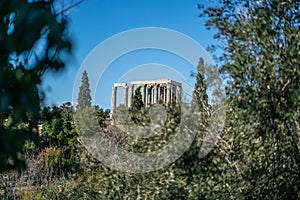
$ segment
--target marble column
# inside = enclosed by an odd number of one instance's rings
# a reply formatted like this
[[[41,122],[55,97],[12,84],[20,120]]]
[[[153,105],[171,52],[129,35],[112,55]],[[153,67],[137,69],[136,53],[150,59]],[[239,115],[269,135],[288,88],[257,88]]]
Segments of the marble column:
[[[171,87],[170,84],[167,84],[167,88],[166,99],[166,105],[170,103]]]
[[[113,86],[112,89],[112,114],[115,114],[116,110],[116,101],[117,87]]]
[[[146,106],[146,85],[142,85],[142,99],[144,106],[145,108]]]
[[[124,87],[124,104],[127,109],[128,107],[128,87],[126,84]]]
[[[164,86],[160,85],[160,102],[161,100],[163,104],[165,102],[164,97]]]
[[[133,103],[134,90],[134,86],[135,85],[131,84],[129,86],[129,105],[130,107]]]
[[[147,107],[150,107],[151,103],[152,95],[152,87],[150,86],[148,87],[147,96]]]
[[[178,88],[177,87],[178,91],[178,97],[177,101],[180,102],[181,102],[182,94],[182,87],[181,86],[177,86]]]
[[[153,99],[154,103],[154,104],[158,103],[158,90],[157,83],[155,83],[154,86],[154,101]]]
[[[172,91],[172,97],[171,101],[174,102],[176,101],[176,91],[177,93],[176,88],[178,88],[174,85],[173,84]]]

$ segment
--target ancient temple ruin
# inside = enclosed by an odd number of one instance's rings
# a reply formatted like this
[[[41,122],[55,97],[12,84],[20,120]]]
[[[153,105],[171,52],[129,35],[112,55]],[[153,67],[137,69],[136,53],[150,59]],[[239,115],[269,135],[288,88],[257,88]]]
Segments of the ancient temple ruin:
[[[142,96],[142,100],[146,108],[153,104],[161,102],[167,104],[176,101],[181,101],[182,88],[182,84],[178,82],[168,79],[160,79],[156,80],[131,81],[130,84],[124,83],[115,83],[112,88],[112,114],[116,113],[117,88],[123,88],[124,92],[124,98],[123,103],[126,107],[130,107],[133,102],[133,97],[136,89],[140,89]]]

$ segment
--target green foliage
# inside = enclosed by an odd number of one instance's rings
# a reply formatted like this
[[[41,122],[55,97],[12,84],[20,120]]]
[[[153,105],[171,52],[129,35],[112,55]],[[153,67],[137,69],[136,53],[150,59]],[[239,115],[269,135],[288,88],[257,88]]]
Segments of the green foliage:
[[[78,109],[83,109],[87,107],[91,107],[91,97],[90,92],[88,75],[86,71],[84,71],[82,77],[82,83],[79,89],[78,100],[77,110]]]
[[[129,108],[129,114],[128,109],[124,106],[119,106],[117,110],[118,118],[124,123],[120,123],[121,127],[125,128],[128,137],[124,137],[120,144],[125,149],[128,151],[139,152],[149,152],[157,150],[167,145],[169,141],[173,139],[175,134],[175,130],[178,126],[180,122],[180,117],[181,109],[178,103],[175,102],[167,106],[160,104],[154,104],[146,109],[142,106],[139,111],[138,109],[133,107]],[[139,119],[136,121],[132,120],[134,119]]]
[[[224,189],[222,194],[231,192],[231,198],[270,199],[300,199],[300,181],[299,120],[300,85],[299,50],[300,46],[299,19],[299,11],[300,3],[296,1],[281,1],[277,0],[267,1],[236,1],[219,1],[211,7],[206,8],[201,12],[201,16],[206,18],[206,26],[218,30],[215,36],[220,42],[218,46],[224,51],[220,59],[223,74],[227,79],[227,90],[229,106],[227,116],[227,120],[222,139],[218,147],[228,166],[232,166],[234,171],[230,173],[230,168],[224,168],[223,174],[228,174],[226,183],[229,187]],[[214,175],[215,178],[222,177],[220,173]],[[219,194],[214,197],[219,199]],[[210,193],[209,188],[205,192]]]
[[[141,110],[142,107],[143,109],[144,105],[142,98],[142,95],[140,89],[140,87],[138,87],[135,91],[135,93],[133,99],[133,104],[131,106],[132,109],[137,110]]]
[[[133,102],[129,110],[130,117],[133,122],[138,125],[142,125],[148,122],[149,120],[145,119],[147,118],[147,112],[144,108],[144,104],[142,98],[140,87],[136,89],[135,92],[133,99]]]
[[[95,111],[97,120],[98,120],[100,127],[104,128],[105,126],[106,128],[105,120],[109,118],[110,112],[110,110],[108,109],[105,110],[101,108],[97,105],[98,106],[94,106]]]
[[[99,124],[99,123],[103,123],[98,121],[97,112],[93,107],[87,107],[77,110],[74,116],[75,123],[76,125],[76,129],[80,137],[83,136],[89,136],[89,137],[99,133],[102,131],[102,128]]]
[[[194,92],[193,101],[196,101],[200,110],[200,112],[204,111],[208,106],[208,97],[206,92],[207,88],[204,78],[204,74],[206,66],[205,66],[203,58],[200,58],[198,63],[197,70],[196,80]]]
[[[115,120],[117,124],[124,125],[133,125],[134,123],[131,117],[130,108],[129,109],[124,105],[123,104],[119,105],[116,109],[116,112],[114,117],[114,121]],[[138,110],[134,111],[137,112],[138,112]]]
[[[91,98],[90,93],[88,76],[86,71],[83,72],[82,80],[82,84],[79,91],[78,98],[78,103],[76,112],[74,118],[75,116],[75,121],[76,127],[80,136],[89,136],[89,137],[94,135],[100,133],[105,126],[105,121],[108,117],[110,112],[109,110],[104,110],[98,106],[96,106],[92,107],[91,102]]]
[[[164,126],[164,130],[165,132],[174,133],[176,128],[177,128],[181,121],[181,108],[180,104],[175,102],[171,102],[169,105],[165,106],[166,112],[166,120]],[[153,116],[152,120],[153,119],[154,119],[158,116]]]
[[[66,36],[66,27],[67,21],[63,18],[58,18],[54,12],[52,1],[40,1],[36,2],[21,0],[6,0],[0,2],[0,47],[0,110],[0,172],[12,168],[16,168],[20,169],[25,165],[20,158],[27,133],[36,126],[41,97],[41,94],[36,86],[41,83],[41,78],[44,72],[50,69],[55,70],[63,68],[64,64],[61,58],[61,53],[69,53],[71,45]],[[17,125],[24,122],[28,125],[29,129],[18,129]],[[10,117],[12,121],[9,126],[4,126],[3,123]]]
[[[46,139],[50,146],[55,146],[62,147],[67,146],[72,148],[76,146],[77,134],[74,123],[73,118],[74,111],[73,108],[70,103],[65,103],[59,108],[55,107],[51,110],[53,114],[50,113],[49,115],[52,115],[53,118],[49,121],[48,121],[43,124],[42,133],[44,137],[45,135],[47,139]]]
[[[64,148],[50,147],[51,148],[46,148],[44,153],[45,159],[45,171],[51,171],[56,175],[63,176],[67,174],[68,173],[72,173],[77,172],[75,171],[79,169],[78,163],[76,160],[76,155],[73,149]]]
[[[201,16],[207,20],[207,28],[217,28],[216,38],[220,41],[219,46],[223,51],[220,62],[223,74],[227,81],[228,107],[225,126],[218,138],[215,148],[205,158],[199,159],[199,153],[208,124],[210,115],[214,114],[207,102],[205,65],[202,59],[199,60],[193,103],[199,108],[201,121],[197,130],[197,135],[190,148],[178,160],[168,167],[154,172],[137,174],[115,171],[97,163],[96,170],[87,171],[71,181],[54,182],[43,188],[39,188],[36,194],[46,199],[211,199],[300,199],[300,177],[299,104],[300,100],[299,87],[299,11],[300,3],[296,1],[245,1],[235,0],[233,1],[218,1],[202,11]],[[179,123],[183,121],[179,116],[184,112],[192,112],[194,108],[184,104],[180,106],[176,104],[164,105],[158,104],[145,109],[142,101],[140,92],[136,91],[134,102],[130,110],[121,105],[117,109],[117,116],[123,124],[130,126],[147,135],[153,122],[158,126],[153,136],[146,138],[134,138],[123,134],[117,127],[109,126],[107,134],[124,149],[133,151],[146,152],[161,148],[171,140]],[[75,146],[77,137],[72,118],[73,110],[67,105],[51,109],[45,108],[42,113],[45,135],[52,147],[45,149],[45,165],[48,170],[73,171],[78,159]],[[80,105],[84,105],[76,115],[76,126],[81,134],[93,135],[102,130],[101,125],[107,113],[98,107],[92,108],[88,95]],[[19,114],[12,105],[7,112],[0,112],[2,116],[6,115],[8,120],[0,126],[0,133],[10,130],[14,135],[4,134],[12,140],[17,136],[22,136],[20,130],[31,130],[23,121],[31,123],[31,114],[23,115],[25,120],[14,120]],[[89,94],[87,73],[82,85],[82,94]],[[6,154],[0,154],[1,165],[8,165],[12,160],[1,157]],[[184,126],[190,129],[194,119],[190,116],[185,116],[189,119]],[[1,100],[1,109],[6,108]],[[159,110],[166,110],[163,115]],[[17,147],[15,154],[19,156]]]
[[[76,169],[79,169],[79,163],[76,159],[78,155],[78,144],[77,140],[78,136],[75,126],[73,118],[74,110],[71,104],[69,102],[60,106],[59,108],[55,107],[51,110],[47,112],[49,116],[53,117],[50,121],[44,122],[42,130],[42,138],[45,145],[51,148],[46,148],[45,152],[41,152],[45,155],[45,166],[46,170],[53,170],[56,174],[58,173],[64,175],[70,172],[74,172]]]

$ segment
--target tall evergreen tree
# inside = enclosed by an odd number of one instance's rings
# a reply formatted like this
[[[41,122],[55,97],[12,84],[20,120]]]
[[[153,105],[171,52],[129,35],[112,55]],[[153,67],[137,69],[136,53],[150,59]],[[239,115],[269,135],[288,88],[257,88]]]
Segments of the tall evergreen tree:
[[[204,61],[202,57],[200,57],[199,60],[197,67],[197,74],[192,74],[192,76],[196,76],[196,79],[195,88],[193,92],[193,98],[192,102],[194,105],[193,107],[197,109],[200,113],[201,122],[199,125],[199,130],[201,134],[204,134],[207,130],[209,122],[210,111],[210,107],[208,103],[207,86],[207,84],[204,78],[205,73],[205,69],[206,67]]]
[[[133,103],[130,108],[130,115],[133,122],[137,124],[141,124],[142,123],[143,115],[142,109],[144,106],[144,104],[142,100],[142,95],[140,91],[140,88],[138,88],[135,90],[135,94],[133,98]]]
[[[142,95],[140,91],[140,88],[138,88],[135,90],[135,94],[133,98],[133,105],[131,107],[132,109],[141,110],[141,108],[145,107],[144,106],[144,104],[142,100]]]
[[[84,71],[82,77],[82,83],[80,87],[78,98],[78,102],[77,109],[82,109],[87,107],[91,107],[91,97],[90,92],[88,75],[86,71]]]
[[[91,97],[90,93],[88,75],[86,71],[84,71],[82,77],[82,83],[80,87],[78,98],[78,101],[77,110],[75,114],[74,119],[79,136],[91,136],[95,134],[100,132],[100,128],[98,119],[97,114],[97,108],[91,106]]]
[[[200,110],[201,111],[205,110],[208,106],[208,95],[206,94],[207,86],[204,79],[205,64],[203,58],[200,58],[198,64],[197,69],[197,73],[195,86],[194,93],[194,100],[195,102],[196,100]]]

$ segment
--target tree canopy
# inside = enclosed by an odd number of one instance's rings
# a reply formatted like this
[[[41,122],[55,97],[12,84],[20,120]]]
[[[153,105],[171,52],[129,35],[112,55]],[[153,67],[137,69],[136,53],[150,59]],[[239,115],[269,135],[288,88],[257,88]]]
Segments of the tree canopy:
[[[71,49],[71,43],[67,36],[67,18],[56,16],[53,1],[38,1],[14,0],[12,1],[1,1],[0,6],[0,69],[0,121],[0,171],[15,167],[21,168],[24,164],[21,160],[22,150],[25,139],[35,125],[39,110],[42,97],[42,93],[37,86],[42,83],[41,76],[48,70],[59,70],[65,66],[61,55],[67,55]],[[21,123],[25,123],[26,127],[24,130],[16,127]],[[9,123],[3,124],[9,119]]]
[[[300,1],[281,1],[277,0],[247,1],[234,0],[232,1],[217,1],[210,6],[197,5],[201,10],[200,16],[205,19],[207,28],[212,28],[217,31],[215,38],[220,42],[211,49],[221,49],[223,52],[218,61],[226,81],[229,108],[227,116],[227,123],[223,136],[223,144],[219,148],[231,163],[237,174],[222,172],[229,177],[237,177],[227,182],[234,196],[242,195],[243,197],[281,199],[298,199],[300,185],[299,181],[300,169],[299,133],[300,67],[299,54],[300,42],[299,21],[300,17],[299,13]]]

